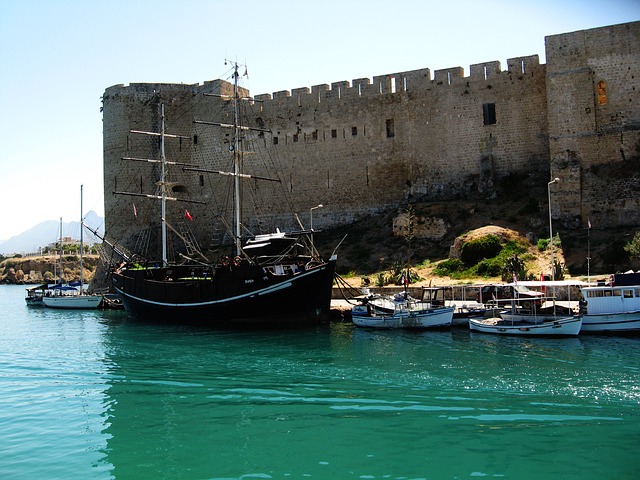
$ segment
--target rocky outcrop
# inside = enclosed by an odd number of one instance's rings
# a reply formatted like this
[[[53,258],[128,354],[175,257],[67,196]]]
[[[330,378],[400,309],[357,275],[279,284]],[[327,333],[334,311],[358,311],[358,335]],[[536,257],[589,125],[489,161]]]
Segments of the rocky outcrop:
[[[59,257],[51,256],[39,256],[37,257],[17,257],[6,259],[0,263],[0,283],[11,284],[33,284],[49,282],[53,283],[59,280],[60,261]],[[79,279],[79,258],[75,255],[68,255],[63,257],[62,266],[62,282],[69,282]],[[83,260],[83,279],[86,284],[91,281],[100,262],[98,255],[84,255]]]

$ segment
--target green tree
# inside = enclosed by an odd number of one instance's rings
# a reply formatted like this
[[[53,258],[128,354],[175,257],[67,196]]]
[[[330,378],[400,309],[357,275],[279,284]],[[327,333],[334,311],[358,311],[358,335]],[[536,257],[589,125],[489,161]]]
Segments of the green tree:
[[[634,235],[633,239],[624,246],[624,250],[628,253],[631,258],[640,258],[640,231]]]

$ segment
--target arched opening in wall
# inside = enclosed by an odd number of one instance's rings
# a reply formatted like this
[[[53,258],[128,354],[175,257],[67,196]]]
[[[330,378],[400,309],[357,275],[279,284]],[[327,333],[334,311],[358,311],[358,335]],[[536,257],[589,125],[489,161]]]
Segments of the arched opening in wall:
[[[396,79],[395,77],[391,77],[391,93],[396,93]]]
[[[403,79],[403,90],[406,91],[408,90],[407,87],[408,86],[407,79],[405,76]]]
[[[358,84],[358,96],[361,96],[362,94],[362,85],[360,84]]]
[[[606,82],[601,80],[597,84],[597,97],[598,105],[606,105],[607,101],[606,88]]]
[[[451,72],[447,72],[447,82],[450,86],[451,82]]]

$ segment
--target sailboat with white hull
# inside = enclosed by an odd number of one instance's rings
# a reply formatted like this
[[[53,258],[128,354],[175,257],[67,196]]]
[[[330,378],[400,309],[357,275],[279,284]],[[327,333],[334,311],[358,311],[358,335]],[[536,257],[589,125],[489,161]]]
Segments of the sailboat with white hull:
[[[62,260],[62,218],[60,222],[60,282],[52,288],[48,289],[42,297],[42,302],[47,308],[66,309],[97,309],[102,303],[103,299],[102,295],[92,294],[85,292],[83,280],[83,250],[84,246],[83,231],[84,227],[82,209],[82,192],[83,188],[81,185],[80,206],[80,232],[79,261],[79,281],[75,284],[64,285],[62,282],[63,265]]]
[[[155,161],[161,163],[160,193],[152,197],[161,203],[162,259],[141,261],[125,257],[124,262],[112,270],[112,285],[130,314],[152,320],[219,325],[248,322],[266,324],[282,321],[300,322],[311,319],[318,320],[329,312],[337,256],[333,253],[328,261],[323,260],[313,245],[313,228],[287,232],[277,230],[273,233],[242,236],[240,213],[242,204],[240,182],[246,179],[273,180],[244,173],[241,169],[239,132],[249,128],[238,124],[237,104],[240,99],[238,85],[238,65],[234,63],[233,125],[202,122],[206,124],[232,128],[234,137],[230,149],[234,160],[233,172],[221,172],[166,161],[164,139],[172,136],[165,133],[164,104],[161,115],[161,132],[136,132],[160,136],[160,159]],[[182,254],[183,263],[167,261],[167,228],[179,234],[166,220],[166,202],[179,200],[168,194],[167,165],[181,165],[183,169],[232,177],[234,185],[234,216],[232,229],[233,251],[211,263],[204,254],[197,260]],[[114,192],[124,195],[128,192]]]

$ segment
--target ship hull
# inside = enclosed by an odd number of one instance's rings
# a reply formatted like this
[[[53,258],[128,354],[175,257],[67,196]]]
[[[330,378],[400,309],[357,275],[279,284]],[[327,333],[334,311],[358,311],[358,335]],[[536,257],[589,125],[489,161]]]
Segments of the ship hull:
[[[113,272],[112,279],[114,288],[121,298],[125,309],[133,316],[149,320],[193,324],[222,325],[234,323],[273,323],[322,319],[329,313],[332,287],[335,270],[335,259],[295,272],[291,269],[275,274],[271,269],[256,265],[244,264],[237,267],[221,267],[208,271],[203,271],[197,267],[182,266],[153,269],[148,268]],[[160,278],[169,274],[173,278]]]

